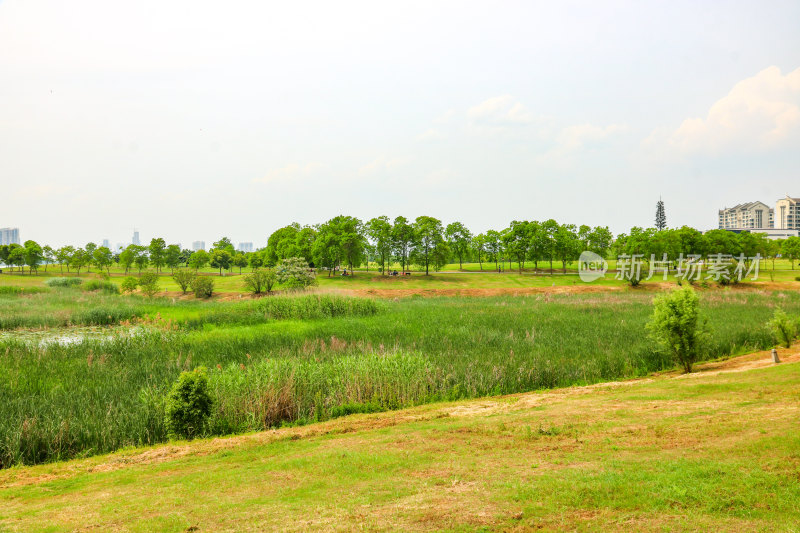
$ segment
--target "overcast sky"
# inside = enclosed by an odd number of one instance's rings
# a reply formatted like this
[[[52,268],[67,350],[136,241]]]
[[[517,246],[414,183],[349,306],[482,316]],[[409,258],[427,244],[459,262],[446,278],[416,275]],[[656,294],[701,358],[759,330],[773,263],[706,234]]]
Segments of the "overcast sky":
[[[429,2],[269,2],[0,0],[0,226],[18,226],[22,238],[57,245],[109,239],[112,244],[129,242],[134,226],[145,241],[156,235],[188,247],[193,240],[213,241],[224,235],[263,246],[269,233],[290,222],[317,223],[342,213],[360,217],[432,215],[446,222],[461,220],[475,231],[505,227],[512,219],[556,219],[562,222],[610,226],[615,233],[653,224],[656,200],[664,198],[669,226],[715,227],[718,208],[757,199],[772,205],[783,195],[800,195],[800,2]]]

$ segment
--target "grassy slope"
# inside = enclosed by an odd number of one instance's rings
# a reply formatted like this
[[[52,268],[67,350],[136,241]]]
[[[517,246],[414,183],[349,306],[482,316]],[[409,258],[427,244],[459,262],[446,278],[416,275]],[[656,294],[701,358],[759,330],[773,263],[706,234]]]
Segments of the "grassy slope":
[[[744,372],[698,374],[674,379],[660,378],[610,386],[574,388],[458,403],[429,405],[388,414],[358,415],[314,425],[222,439],[165,445],[77,461],[0,471],[0,531],[60,531],[85,529],[136,531],[235,530],[478,530],[576,529],[583,530],[659,530],[796,531],[800,518],[800,434],[796,431],[800,407],[800,364],[788,363]]]

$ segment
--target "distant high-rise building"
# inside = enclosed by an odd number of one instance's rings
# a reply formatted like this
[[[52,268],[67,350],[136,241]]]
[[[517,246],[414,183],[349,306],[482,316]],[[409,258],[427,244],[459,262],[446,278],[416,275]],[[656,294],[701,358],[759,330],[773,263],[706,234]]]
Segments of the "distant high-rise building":
[[[140,239],[138,230],[133,232],[132,240],[132,244],[136,245],[140,245]]]
[[[238,250],[244,252],[248,252],[248,253],[253,251],[253,243],[251,242],[240,242],[239,245]]]
[[[110,243],[109,239],[103,239],[102,243],[102,247],[105,247],[110,249]]]
[[[20,244],[19,232],[19,228],[0,228],[0,245]]]
[[[201,250],[205,250],[205,242],[203,241],[194,241],[192,244],[192,250],[195,251]]]
[[[769,208],[766,204],[757,201],[737,205],[731,208],[726,208],[718,211],[719,222],[718,229],[768,229],[774,227],[773,216],[773,209]]]

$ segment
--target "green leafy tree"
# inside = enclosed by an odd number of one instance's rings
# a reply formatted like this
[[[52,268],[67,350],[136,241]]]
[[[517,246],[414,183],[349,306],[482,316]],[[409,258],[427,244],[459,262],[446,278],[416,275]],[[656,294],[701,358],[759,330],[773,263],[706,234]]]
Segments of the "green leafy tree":
[[[76,269],[78,276],[82,267],[87,265],[88,260],[86,251],[79,248],[74,251],[70,259],[70,263],[72,267]]]
[[[482,234],[478,234],[471,240],[470,247],[472,252],[477,259],[479,263],[479,267],[482,272],[483,269],[482,264],[486,254],[486,248],[485,250],[486,240],[486,235]]]
[[[470,231],[460,222],[451,222],[445,229],[445,235],[450,249],[459,260],[459,269],[463,269],[463,261],[469,252],[472,235]]]
[[[404,273],[407,269],[410,252],[416,241],[416,235],[413,227],[405,217],[399,216],[395,218],[392,228],[392,246],[398,260]]]
[[[209,263],[210,258],[208,253],[204,250],[198,250],[193,252],[189,259],[188,264],[189,266],[197,271],[205,266]]]
[[[243,280],[245,288],[254,294],[270,293],[272,290],[277,280],[276,272],[272,269],[267,269],[265,270],[256,270],[243,276]]]
[[[45,273],[47,270],[47,266],[52,263],[55,263],[56,257],[55,251],[50,245],[45,245],[43,248],[43,255],[45,267]]]
[[[170,437],[191,439],[201,435],[204,431],[214,403],[209,389],[207,373],[205,367],[199,367],[191,372],[182,372],[167,396],[165,406],[165,423]]]
[[[232,261],[232,265],[239,268],[239,274],[241,275],[242,268],[247,267],[248,263],[247,255],[242,252],[238,252],[233,256]]]
[[[175,269],[182,263],[181,250],[179,246],[175,244],[167,246],[164,255],[164,263],[170,270],[173,274]]]
[[[426,275],[429,275],[429,268],[431,261],[431,254],[435,248],[444,245],[442,222],[438,219],[427,216],[421,216],[416,218],[413,226],[416,237],[416,241],[414,249],[415,257],[419,265],[424,265]]]
[[[708,328],[706,319],[701,315],[699,298],[694,290],[690,286],[686,286],[681,289],[666,293],[655,298],[652,318],[647,325],[651,337],[665,349],[683,369],[687,373],[692,371],[693,364],[704,355],[703,351],[708,337]]]
[[[794,270],[795,262],[800,256],[800,237],[792,236],[784,240],[781,247],[781,252],[783,256],[789,259],[792,270]]]
[[[231,267],[233,258],[230,252],[226,249],[214,249],[211,253],[209,259],[210,259],[209,264],[214,268],[219,268],[219,275],[222,276],[222,269],[228,270]]]
[[[152,238],[149,247],[148,245],[149,258],[150,262],[157,272],[158,273],[165,264],[166,246],[165,240],[162,238]]]
[[[247,258],[248,266],[254,271],[263,266],[264,262],[264,257],[262,253],[258,252],[252,252],[247,254]]]
[[[85,254],[85,265],[87,268],[87,272],[90,272],[90,268],[93,260],[93,256],[94,252],[97,248],[96,244],[92,242],[88,242],[84,248]]]
[[[134,261],[138,271],[138,273],[141,277],[142,270],[146,268],[149,263],[149,259],[145,251],[145,247],[138,245],[131,245],[135,254]]]
[[[8,245],[0,245],[0,263],[5,264],[3,265],[10,264],[8,260],[9,258],[10,249]]]
[[[119,255],[119,263],[124,269],[124,273],[127,275],[130,268],[134,263],[137,255],[136,245],[128,245]]]
[[[106,269],[107,274],[110,274],[110,267],[113,262],[113,255],[108,247],[101,246],[94,251],[93,256],[94,262],[97,267],[101,269]]]
[[[41,246],[33,240],[29,240],[24,242],[25,258],[25,262],[28,266],[31,274],[35,271],[38,271],[38,268],[44,258]]]
[[[499,271],[499,260],[501,248],[501,241],[502,235],[497,230],[488,230],[486,233],[485,244],[485,248],[489,257],[495,264],[495,269]]]
[[[566,273],[566,267],[568,262],[577,260],[581,252],[580,248],[581,244],[577,234],[575,226],[571,224],[559,225],[554,235],[554,247],[555,255],[562,263],[563,272]]]
[[[379,259],[381,273],[385,275],[392,251],[392,226],[387,216],[381,216],[369,220],[366,224],[366,232],[373,245],[375,253]]]
[[[60,265],[61,273],[65,265],[67,267],[67,271],[69,274],[69,268],[71,261],[72,255],[75,251],[74,247],[68,245],[59,248],[56,253],[56,258]]]
[[[553,273],[553,262],[556,257],[556,234],[560,226],[555,220],[549,219],[541,224],[541,233],[539,238],[541,245],[542,258],[549,261],[550,268],[550,272]]]
[[[317,283],[316,279],[307,262],[301,258],[288,258],[280,261],[275,269],[278,282],[289,288],[306,288]]]
[[[159,277],[157,273],[148,271],[140,274],[139,283],[139,287],[142,293],[149,297],[154,296],[159,290]]]
[[[187,294],[188,290],[197,276],[197,272],[187,269],[180,269],[180,270],[173,272],[173,278],[180,288],[183,294]]]
[[[520,275],[524,268],[525,260],[528,255],[528,251],[530,243],[529,232],[529,223],[525,221],[512,221],[511,225],[501,235],[501,240],[509,255],[517,260]]]

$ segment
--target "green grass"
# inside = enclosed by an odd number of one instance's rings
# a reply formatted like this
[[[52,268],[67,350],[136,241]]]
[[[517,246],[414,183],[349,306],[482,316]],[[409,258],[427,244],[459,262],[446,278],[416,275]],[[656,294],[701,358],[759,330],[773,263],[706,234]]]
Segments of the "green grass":
[[[404,299],[378,302],[326,294],[224,302],[131,297],[73,289],[55,289],[43,294],[0,296],[0,325],[31,328],[102,324],[116,325],[106,341],[95,337],[73,344],[36,344],[12,338],[0,341],[0,464],[37,463],[106,452],[128,446],[164,442],[163,397],[180,372],[202,365],[208,367],[210,380],[218,400],[209,430],[212,434],[258,430],[285,423],[302,423],[331,418],[343,405],[360,404],[392,409],[430,402],[502,394],[631,377],[672,367],[672,362],[654,350],[643,330],[651,309],[651,294],[634,291],[580,295],[474,298]],[[713,358],[771,346],[772,340],[764,325],[779,302],[789,313],[800,313],[799,294],[727,290],[703,292],[703,303],[714,331],[707,356]],[[118,326],[136,322],[146,326],[134,336]]]
[[[797,531],[800,523],[800,436],[796,430],[800,409],[800,365],[784,364],[766,369],[641,382],[582,390],[565,389],[512,397],[425,406],[391,414],[356,415],[319,424],[224,439],[181,442],[65,463],[0,470],[0,529],[30,532],[84,529],[169,532],[278,530],[465,531]]]

